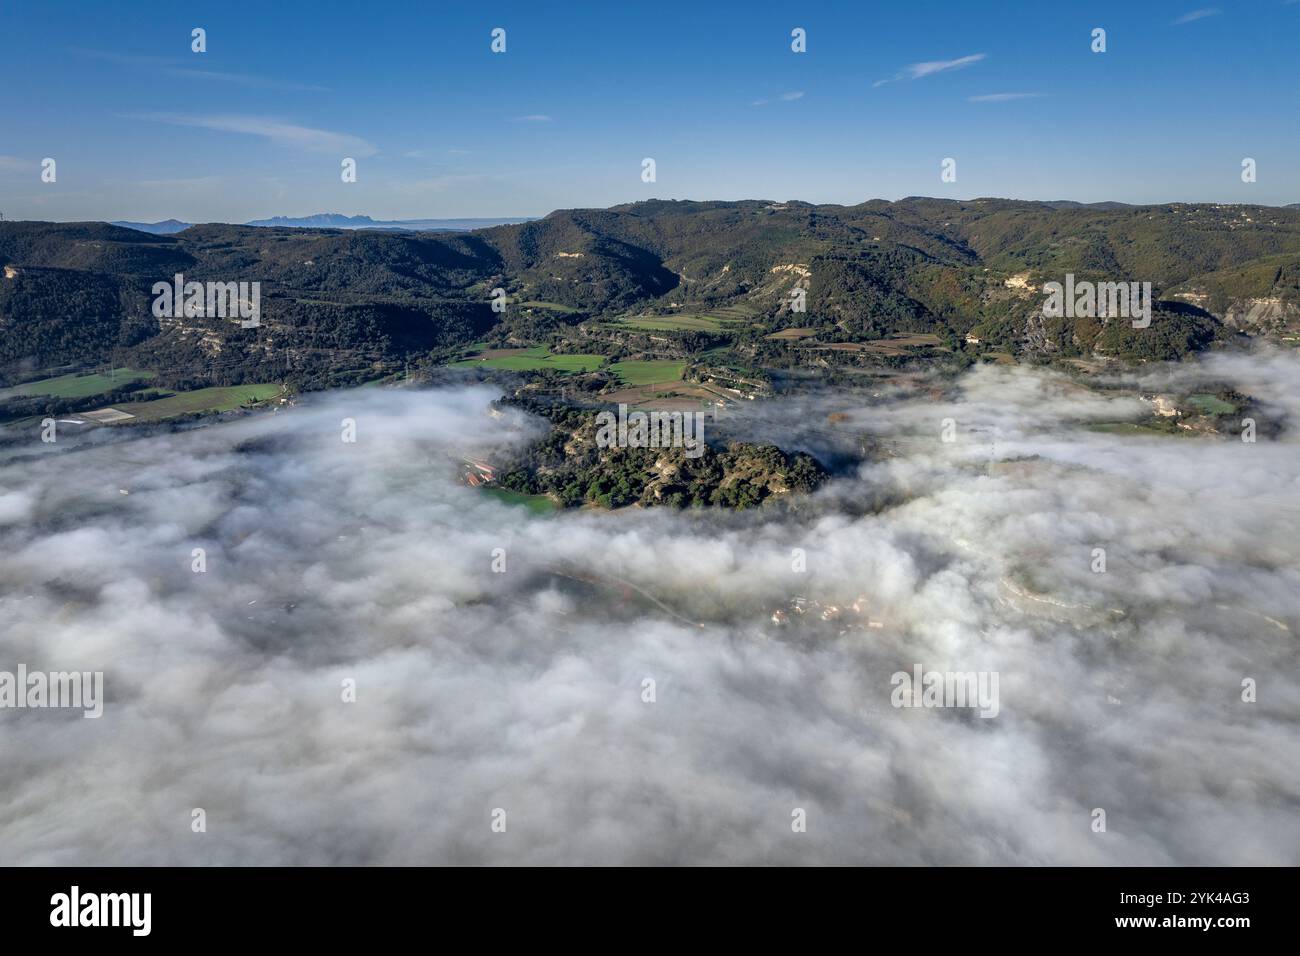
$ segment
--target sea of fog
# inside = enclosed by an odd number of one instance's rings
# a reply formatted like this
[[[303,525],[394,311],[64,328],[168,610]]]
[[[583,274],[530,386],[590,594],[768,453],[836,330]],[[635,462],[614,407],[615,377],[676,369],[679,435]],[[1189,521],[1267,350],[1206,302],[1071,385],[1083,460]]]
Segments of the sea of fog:
[[[1146,370],[1120,389],[1083,389],[1057,373],[990,366],[973,370],[944,393],[896,391],[752,402],[719,424],[729,432],[835,457],[870,450],[808,502],[740,513],[576,510],[539,517],[459,482],[461,455],[497,456],[544,432],[522,413],[487,414],[497,389],[360,389],[314,396],[293,409],[177,432],[102,429],[44,444],[35,428],[0,445],[0,670],[103,672],[102,717],[71,709],[0,707],[0,864],[1300,864],[1300,665],[1300,363],[1294,354],[1262,351]],[[1119,435],[1087,427],[1146,414],[1136,393],[1194,388],[1197,382],[1231,382],[1260,401],[1259,440]],[[892,674],[924,670],[997,674],[998,711],[898,706]]]

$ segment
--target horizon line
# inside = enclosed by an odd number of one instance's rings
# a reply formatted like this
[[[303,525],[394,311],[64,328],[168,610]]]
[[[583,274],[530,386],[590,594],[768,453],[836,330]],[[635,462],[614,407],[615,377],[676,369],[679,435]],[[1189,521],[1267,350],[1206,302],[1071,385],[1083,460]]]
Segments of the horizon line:
[[[217,219],[193,220],[171,216],[156,220],[120,218],[116,219],[4,219],[0,222],[105,223],[132,222],[147,225],[175,222],[191,225],[228,225],[243,226],[275,219],[307,219],[323,216],[336,216],[353,219],[366,218],[378,223],[398,223],[431,221],[504,220],[530,221],[543,219],[560,212],[584,210],[607,210],[650,203],[726,204],[765,203],[772,205],[796,205],[814,208],[833,208],[849,209],[873,203],[894,204],[920,200],[955,203],[1006,202],[1043,205],[1068,204],[1084,207],[1112,206],[1138,209],[1159,206],[1194,205],[1235,206],[1277,209],[1300,208],[1300,201],[1292,203],[1270,203],[1188,199],[1161,200],[1135,203],[1118,200],[1028,199],[1004,196],[978,196],[966,198],[913,194],[894,199],[873,197],[851,204],[830,202],[820,203],[797,199],[777,200],[766,198],[730,199],[695,199],[654,197],[614,203],[606,206],[567,206],[555,208],[546,213],[496,216],[471,215],[415,216],[408,218],[378,218],[365,213],[322,212],[303,215],[276,214],[237,222]]]

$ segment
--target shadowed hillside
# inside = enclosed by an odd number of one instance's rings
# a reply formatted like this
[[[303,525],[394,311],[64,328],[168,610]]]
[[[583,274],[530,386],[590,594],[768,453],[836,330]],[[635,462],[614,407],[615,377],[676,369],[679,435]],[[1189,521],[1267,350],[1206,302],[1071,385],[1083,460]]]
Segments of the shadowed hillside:
[[[0,222],[0,368],[8,379],[69,365],[116,362],[226,385],[276,376],[309,388],[364,377],[404,362],[450,362],[468,344],[490,340],[500,346],[554,345],[564,351],[622,352],[677,359],[723,347],[741,351],[752,364],[815,365],[899,335],[926,335],[949,353],[972,341],[1015,355],[1175,358],[1242,331],[1267,335],[1290,330],[1300,313],[1300,209],[1202,204],[1137,206],[913,198],[843,207],[800,203],[651,201],[599,210],[562,210],[535,221],[457,234],[201,225],[165,236],[98,223]],[[1156,301],[1153,329],[1136,330],[1095,318],[1043,319],[1041,286],[1070,272],[1081,280],[1152,282]],[[255,330],[216,317],[154,318],[151,286],[178,273],[189,281],[260,282],[261,321]],[[492,311],[493,289],[506,291],[506,311]]]

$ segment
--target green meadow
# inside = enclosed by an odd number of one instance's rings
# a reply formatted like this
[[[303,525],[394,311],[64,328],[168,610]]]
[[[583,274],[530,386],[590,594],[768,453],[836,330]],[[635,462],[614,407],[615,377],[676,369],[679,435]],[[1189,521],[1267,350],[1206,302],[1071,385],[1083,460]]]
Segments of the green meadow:
[[[620,319],[615,325],[647,331],[690,331],[723,332],[731,325],[748,321],[752,318],[752,313],[742,308],[731,306],[711,310],[706,313],[686,313],[674,315],[651,315],[627,316]]]
[[[528,300],[519,303],[519,307],[566,313],[577,311],[573,308],[562,304],[538,300]]]
[[[641,360],[615,363],[609,368],[626,385],[637,386],[681,381],[687,363],[676,360]]]
[[[139,421],[152,421],[194,412],[215,412],[230,411],[247,404],[265,401],[281,394],[281,386],[272,382],[233,386],[203,388],[143,402],[119,403],[111,407],[132,415]]]
[[[70,374],[28,383],[0,391],[0,399],[16,397],[44,396],[73,399],[87,397],[110,391],[128,384],[153,378],[155,373],[122,368],[111,373]]]
[[[545,346],[530,349],[510,350],[511,354],[471,358],[455,363],[457,367],[484,367],[514,371],[537,371],[547,369],[554,369],[564,372],[590,372],[601,366],[606,361],[603,355],[583,354],[563,355],[551,354]]]
[[[545,494],[531,495],[496,486],[482,487],[482,492],[508,505],[516,505],[525,507],[530,513],[538,515],[553,513],[558,507],[557,503]]]
[[[624,318],[618,322],[619,326],[648,331],[698,331],[717,332],[723,329],[722,323],[714,317],[705,315],[680,315],[676,316],[641,316]]]
[[[1234,413],[1237,407],[1213,394],[1207,393],[1190,395],[1187,402],[1204,415],[1216,416]]]

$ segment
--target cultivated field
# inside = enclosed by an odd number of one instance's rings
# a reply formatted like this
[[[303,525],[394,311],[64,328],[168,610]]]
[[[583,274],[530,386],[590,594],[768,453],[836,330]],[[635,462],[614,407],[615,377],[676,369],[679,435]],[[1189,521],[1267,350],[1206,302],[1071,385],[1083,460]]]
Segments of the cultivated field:
[[[729,306],[702,313],[686,313],[671,315],[644,315],[623,317],[615,325],[647,331],[696,331],[717,332],[726,331],[730,325],[747,322],[752,319],[753,313],[743,308],[735,306]]]
[[[627,386],[636,386],[679,382],[683,376],[686,362],[677,360],[640,360],[614,363],[609,369]]]
[[[617,325],[646,331],[700,331],[715,332],[723,330],[723,322],[715,317],[704,315],[680,315],[676,316],[640,316],[630,317],[620,320]]]
[[[899,356],[908,354],[909,350],[916,348],[932,348],[938,351],[947,351],[938,335],[926,333],[909,334],[901,333],[884,339],[861,343],[831,343],[803,346],[810,350],[821,350],[851,352],[861,352],[878,355]]]
[[[1234,413],[1237,409],[1235,405],[1225,401],[1214,394],[1206,393],[1192,394],[1188,399],[1188,403],[1204,415],[1222,415]]]
[[[519,307],[529,309],[537,309],[565,313],[578,311],[570,307],[557,303],[535,300],[529,300],[518,303]]]
[[[178,415],[196,412],[218,412],[234,410],[244,405],[264,401],[280,394],[282,389],[281,385],[270,383],[204,388],[149,401],[116,404],[113,408],[131,415],[135,421],[155,421]]]
[[[530,495],[514,491],[510,489],[494,486],[482,487],[482,492],[508,505],[517,505],[525,507],[530,513],[539,515],[552,513],[558,509],[557,503],[547,495]]]
[[[0,400],[16,397],[45,396],[61,398],[81,398],[111,391],[133,382],[154,378],[154,373],[121,368],[114,370],[112,374],[102,373],[75,373],[28,383],[0,390]]]
[[[592,354],[552,355],[545,346],[527,349],[491,349],[469,359],[454,363],[456,367],[472,367],[476,366],[515,371],[535,371],[547,369],[554,369],[564,372],[588,372],[600,367],[605,361],[605,356]]]

